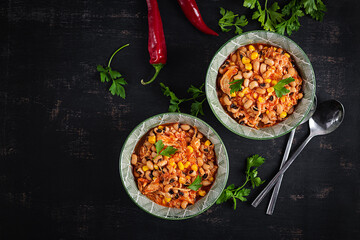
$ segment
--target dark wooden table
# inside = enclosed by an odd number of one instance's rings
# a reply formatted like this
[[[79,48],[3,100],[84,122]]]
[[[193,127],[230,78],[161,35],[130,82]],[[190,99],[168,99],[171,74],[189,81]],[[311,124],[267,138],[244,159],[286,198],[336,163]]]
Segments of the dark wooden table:
[[[330,135],[313,139],[285,175],[274,216],[264,215],[269,197],[256,209],[249,204],[263,188],[253,190],[247,203],[239,203],[237,211],[233,211],[231,203],[215,205],[199,216],[185,221],[167,221],[153,217],[139,209],[127,195],[120,181],[118,169],[118,159],[121,147],[131,130],[144,119],[167,110],[169,101],[160,91],[159,82],[164,82],[182,98],[190,84],[199,85],[203,83],[209,62],[219,47],[235,33],[220,33],[219,37],[207,36],[194,29],[186,19],[175,1],[159,0],[168,50],[168,63],[154,83],[145,87],[140,84],[140,78],[149,78],[154,72],[148,63],[147,40],[147,11],[145,1],[27,1],[0,1],[0,64],[1,68],[0,109],[0,239],[226,239],[355,239],[359,237],[360,215],[360,168],[359,93],[360,88],[359,73],[359,9],[359,1],[325,1],[329,10],[320,24],[308,17],[301,18],[302,28],[290,37],[301,46],[308,55],[315,70],[317,82],[317,95],[320,102],[330,99],[340,100],[346,108],[345,119],[341,127]],[[278,170],[288,136],[266,141],[253,141],[234,135],[219,122],[206,104],[202,118],[216,129],[226,144],[230,159],[230,173],[228,183],[239,184],[244,180],[245,157],[258,153],[267,159],[259,174],[269,180]],[[100,82],[95,65],[107,63],[108,58],[115,49],[126,43],[132,44],[114,59],[112,66],[123,74],[128,82],[126,101],[107,92],[109,85]],[[242,7],[242,1],[234,0],[213,1],[197,1],[203,17],[209,26],[218,31],[219,6],[251,17],[250,11]],[[293,149],[303,141],[308,133],[308,126],[302,125],[297,132]],[[251,20],[245,31],[261,28],[257,22]],[[188,112],[188,106],[184,106],[183,111]]]

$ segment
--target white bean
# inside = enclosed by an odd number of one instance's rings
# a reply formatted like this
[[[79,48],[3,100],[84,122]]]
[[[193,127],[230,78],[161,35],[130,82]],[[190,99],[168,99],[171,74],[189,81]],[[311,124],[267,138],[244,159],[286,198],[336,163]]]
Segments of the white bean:
[[[256,81],[252,81],[251,83],[250,81],[249,88],[252,89],[259,86],[258,82]]]
[[[244,105],[245,110],[246,109],[250,108],[253,103],[253,101],[249,99]]]
[[[267,67],[268,66],[264,63],[263,62],[260,66],[260,72],[263,73],[266,71]]]
[[[131,160],[131,164],[136,165],[137,161],[138,158],[136,154],[132,154]]]
[[[243,77],[245,78],[249,78],[254,74],[252,73],[254,72],[251,71],[243,73]]]

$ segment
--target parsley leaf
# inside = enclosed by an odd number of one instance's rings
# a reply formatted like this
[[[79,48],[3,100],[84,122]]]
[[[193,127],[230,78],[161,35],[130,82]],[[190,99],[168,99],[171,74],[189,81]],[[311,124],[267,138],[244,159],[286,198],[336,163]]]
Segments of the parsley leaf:
[[[301,3],[305,10],[305,13],[310,15],[312,18],[318,21],[322,21],[324,15],[327,10],[326,5],[320,0],[302,0]]]
[[[240,80],[235,80],[229,83],[230,85],[230,94],[231,94],[235,92],[240,91],[242,89],[242,85],[244,81],[244,79],[238,79]]]
[[[252,19],[257,19],[261,24],[261,25],[265,30],[270,31],[275,31],[275,26],[282,21],[283,21],[283,14],[279,12],[277,12],[280,8],[277,2],[273,3],[268,9],[267,6],[267,0],[265,1],[265,5],[263,10],[258,0],[256,0],[256,5],[258,10],[253,13]]]
[[[203,84],[198,88],[192,85],[188,88],[187,92],[191,94],[192,96],[191,98],[185,99],[179,99],[169,88],[162,83],[160,83],[161,88],[164,95],[170,97],[170,104],[168,110],[170,112],[180,112],[180,109],[179,105],[184,102],[190,101],[194,101],[191,105],[191,114],[194,116],[198,116],[198,114],[204,115],[203,108],[203,104],[206,99],[204,89],[203,91],[204,84]]]
[[[247,8],[254,9],[255,7],[255,3],[256,5],[257,0],[244,0],[243,6]]]
[[[291,77],[288,78],[284,79],[283,79],[277,83],[274,87],[275,92],[277,97],[279,98],[283,96],[284,95],[285,95],[291,91],[287,89],[284,86],[290,83],[291,82],[295,81],[295,79]]]
[[[162,140],[158,140],[155,144],[155,147],[158,155],[159,155],[161,151],[164,147],[163,141]]]
[[[169,146],[159,154],[161,155],[169,157],[171,157],[171,155],[173,155],[178,149],[175,148],[171,146]]]
[[[169,157],[175,153],[177,153],[175,152],[179,149],[177,149],[171,146],[169,146],[165,149],[164,150],[164,145],[162,140],[158,140],[155,144],[155,146],[157,153],[155,157],[154,156],[154,160],[157,156],[161,155]]]
[[[218,199],[217,198],[216,204],[220,204],[225,202],[231,199],[233,200],[234,208],[235,211],[237,204],[237,200],[243,201],[241,202],[248,201],[246,197],[250,194],[251,190],[251,189],[245,187],[248,182],[250,182],[253,188],[257,187],[264,183],[266,181],[263,181],[257,176],[258,174],[257,168],[261,166],[264,163],[265,159],[257,154],[247,158],[247,165],[245,173],[246,175],[246,179],[243,185],[237,188],[236,188],[234,184],[229,185],[222,193]]]
[[[326,5],[320,0],[291,0],[288,4],[284,5],[280,12],[279,2],[275,2],[269,7],[267,7],[268,0],[265,0],[264,7],[262,7],[259,0],[244,0],[243,5],[244,7],[255,10],[252,15],[252,19],[259,21],[264,29],[270,31],[275,31],[281,34],[285,34],[285,32],[290,36],[294,32],[299,30],[300,26],[299,18],[304,16],[306,12],[306,14],[310,15],[314,19],[318,21],[322,21],[324,15],[327,10]]]
[[[202,187],[201,180],[202,182],[202,178],[200,176],[199,174],[192,183],[186,188],[188,188],[192,190],[196,191],[200,188]]]
[[[240,28],[245,26],[248,24],[248,20],[247,20],[245,15],[243,15],[240,17],[238,17],[238,14],[235,14],[231,11],[223,9],[225,8],[220,7],[220,13],[222,16],[221,20],[220,18],[218,24],[223,32],[227,32],[231,31],[231,29],[227,27],[230,27],[235,26],[235,32],[236,34],[240,34],[244,31]]]
[[[100,65],[97,66],[97,70],[100,74],[100,79],[102,83],[112,81],[112,84],[109,89],[112,95],[116,95],[122,97],[124,100],[126,96],[124,87],[123,86],[127,84],[127,83],[119,72],[114,70],[110,67],[111,62],[116,53],[120,51],[122,49],[130,45],[126,44],[115,51],[110,58],[110,59],[107,66],[105,67],[104,67]]]

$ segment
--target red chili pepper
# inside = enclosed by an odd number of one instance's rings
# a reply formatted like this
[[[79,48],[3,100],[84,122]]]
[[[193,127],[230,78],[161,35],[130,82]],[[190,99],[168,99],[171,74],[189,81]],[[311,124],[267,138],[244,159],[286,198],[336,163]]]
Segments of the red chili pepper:
[[[200,12],[196,3],[195,0],[177,0],[187,18],[192,24],[194,26],[199,30],[207,34],[212,35],[218,36],[218,34],[214,31],[209,28],[204,22],[201,16]]]
[[[167,53],[165,40],[161,18],[158,6],[157,0],[146,0],[148,9],[148,27],[149,31],[148,44],[148,49],[150,56],[150,64],[154,67],[156,71],[153,77],[147,82],[141,81],[143,85],[149,84],[155,80],[160,71],[166,63],[167,57]]]

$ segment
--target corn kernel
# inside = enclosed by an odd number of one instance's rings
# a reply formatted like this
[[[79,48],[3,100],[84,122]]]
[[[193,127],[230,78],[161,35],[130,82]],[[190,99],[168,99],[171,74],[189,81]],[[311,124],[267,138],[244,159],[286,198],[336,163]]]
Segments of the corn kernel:
[[[263,97],[260,96],[258,99],[259,103],[263,103],[264,101]]]
[[[162,203],[165,204],[165,200],[163,199]]]
[[[160,126],[162,125],[158,126],[158,129],[163,129],[164,127],[165,126]]]
[[[287,113],[286,112],[282,112],[280,115],[281,118],[285,118],[287,115]]]
[[[246,57],[243,57],[242,59],[242,63],[245,64],[246,64],[250,63],[250,59]]]
[[[246,97],[250,99],[251,98],[251,94],[247,94]]]
[[[245,93],[244,95],[244,92],[239,92],[238,96],[239,94],[239,97],[244,97]]]
[[[236,93],[234,92],[230,94],[232,98],[233,97],[236,97]]]
[[[289,58],[290,58],[290,55],[287,53],[284,54],[284,55]]]
[[[193,152],[193,148],[191,146],[187,146],[188,151],[191,153]]]
[[[154,168],[155,170],[159,169],[158,165],[154,164]]]
[[[266,114],[269,114],[269,110],[266,110]]]
[[[186,178],[182,177],[179,178],[179,183],[181,184],[185,184],[186,182]]]
[[[186,176],[186,179],[191,179],[191,177],[190,176]]]
[[[278,83],[276,80],[272,80],[271,84],[274,86],[275,85]]]
[[[234,62],[230,62],[230,66],[234,66],[236,64]]]
[[[267,90],[268,93],[272,93],[274,90],[274,88],[273,87],[269,87]]]
[[[250,57],[251,57],[252,61],[253,60],[258,58],[258,53],[257,52],[253,52]]]
[[[198,166],[195,164],[194,163],[191,167],[192,170],[197,171],[198,170]]]
[[[206,191],[202,190],[201,190],[198,192],[200,196],[205,196],[206,195]]]
[[[247,63],[246,65],[245,63],[245,69],[249,71],[252,70],[252,64],[251,63]]]
[[[255,100],[258,96],[259,95],[255,92],[254,94],[253,92],[253,98],[255,98]]]
[[[169,165],[174,166],[175,165],[175,161],[172,159],[169,160]]]
[[[213,177],[210,177],[209,180],[210,181],[212,182],[214,179]]]
[[[243,91],[244,94],[247,94],[249,92],[249,88],[247,87],[245,87],[245,89]]]
[[[188,168],[189,167],[191,163],[188,161],[187,161],[184,166],[184,168]]]
[[[184,170],[184,166],[182,162],[178,162],[178,166],[180,170]]]
[[[278,48],[274,47],[274,51],[278,50],[276,49]]]
[[[208,140],[204,143],[205,145],[206,146],[210,146],[211,144],[210,140]]]
[[[148,142],[152,144],[155,144],[156,140],[156,136],[149,136],[148,138]]]
[[[156,179],[156,177],[155,177],[152,178],[154,182]]]
[[[167,202],[170,202],[171,200],[171,198],[165,198],[166,203]]]
[[[271,79],[265,79],[264,82],[266,83],[270,83],[271,81]]]
[[[142,167],[142,170],[145,172],[149,170],[148,165],[147,167],[146,165]]]
[[[286,97],[284,96],[283,95],[280,99],[280,100],[282,103],[286,101]]]
[[[252,45],[251,44],[248,48],[250,51],[254,51],[255,49],[256,48]]]

